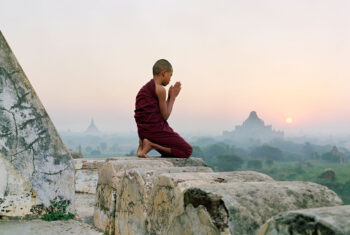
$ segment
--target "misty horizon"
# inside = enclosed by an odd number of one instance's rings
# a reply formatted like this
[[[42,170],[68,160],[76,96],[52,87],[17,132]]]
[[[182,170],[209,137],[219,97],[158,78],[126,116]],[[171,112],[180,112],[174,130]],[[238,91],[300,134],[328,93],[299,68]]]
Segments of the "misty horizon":
[[[350,129],[350,99],[347,99],[350,85],[348,63],[350,59],[350,30],[348,26],[350,5],[349,1],[336,1],[331,4],[326,0],[300,2],[275,0],[267,2],[223,1],[219,3],[210,1],[174,2],[155,1],[152,5],[146,1],[132,2],[104,1],[98,4],[94,1],[32,1],[6,1],[0,11],[1,30],[56,127],[60,131],[80,132],[86,130],[92,117],[103,132],[137,133],[134,118],[135,98],[138,91],[152,76],[151,69],[157,59],[166,58],[173,64],[174,74],[170,85],[177,81],[182,81],[182,90],[175,104],[169,123],[179,133],[195,135],[219,135],[226,130],[231,131],[246,119],[250,111],[255,110],[267,125],[272,125],[273,129],[283,131],[286,136],[347,136]],[[286,123],[288,118],[292,119],[293,123]]]
[[[272,125],[268,122],[262,118],[265,122],[265,125],[271,125],[273,130],[278,131],[283,131],[285,138],[292,137],[304,137],[317,138],[340,137],[350,137],[350,133],[346,130],[340,131],[338,132],[331,128],[323,128],[323,130],[311,130],[307,128],[304,129],[300,128],[294,128],[292,127],[283,129],[279,129]],[[60,132],[65,133],[72,132],[70,133],[84,134],[90,124],[93,119],[96,126],[102,134],[109,134],[132,135],[137,135],[137,129],[132,116],[132,121],[129,126],[135,125],[132,129],[118,129],[114,126],[105,125],[107,123],[100,122],[95,118],[84,120],[84,122],[80,122],[78,126],[77,124],[76,127],[63,129],[56,128]],[[228,125],[226,129],[208,130],[205,131],[201,130],[189,130],[184,128],[180,126],[176,129],[179,129],[181,133],[183,133],[188,136],[217,136],[221,135],[226,131],[234,131],[237,125],[241,125],[246,119],[244,119],[239,123],[231,123],[234,125],[230,128]],[[86,123],[85,127],[83,125]]]

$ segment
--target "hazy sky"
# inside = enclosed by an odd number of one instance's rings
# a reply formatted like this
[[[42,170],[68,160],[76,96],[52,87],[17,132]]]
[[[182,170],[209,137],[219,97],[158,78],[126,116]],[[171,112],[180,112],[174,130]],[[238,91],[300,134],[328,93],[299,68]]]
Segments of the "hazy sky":
[[[183,87],[168,123],[181,133],[217,134],[225,130],[231,130],[246,119],[250,111],[255,110],[265,122],[287,133],[304,132],[335,134],[348,132],[350,128],[350,1],[308,0],[242,0],[238,1],[212,0],[140,1],[42,0],[0,0],[0,29],[8,41],[33,86],[47,110],[58,130],[84,131],[93,117],[101,130],[123,132],[136,131],[133,115],[136,94],[142,85],[152,78],[151,69],[157,59],[166,58],[173,64],[174,70],[172,82],[181,81]],[[293,124],[286,124],[286,117],[293,117]]]

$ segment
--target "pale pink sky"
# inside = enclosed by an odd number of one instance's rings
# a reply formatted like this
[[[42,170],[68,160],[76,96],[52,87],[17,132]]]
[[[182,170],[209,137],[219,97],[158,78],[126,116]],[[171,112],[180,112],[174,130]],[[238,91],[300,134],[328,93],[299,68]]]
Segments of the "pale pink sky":
[[[250,111],[255,110],[265,123],[290,133],[302,130],[307,132],[331,134],[346,133],[350,128],[350,69],[350,1],[309,0],[305,1],[287,0],[217,1],[193,0],[181,1],[143,1],[41,0],[25,1],[9,0],[1,2],[0,15],[0,29],[8,41],[57,128],[63,130],[84,131],[93,116],[100,130],[126,132],[136,130],[133,117],[135,97],[139,88],[151,78],[151,67],[158,58],[166,58],[173,64],[174,70],[173,82],[181,80],[183,87],[169,122],[177,131],[190,133],[215,134],[232,129],[247,117]],[[292,117],[294,121],[289,127],[285,122],[286,117]]]

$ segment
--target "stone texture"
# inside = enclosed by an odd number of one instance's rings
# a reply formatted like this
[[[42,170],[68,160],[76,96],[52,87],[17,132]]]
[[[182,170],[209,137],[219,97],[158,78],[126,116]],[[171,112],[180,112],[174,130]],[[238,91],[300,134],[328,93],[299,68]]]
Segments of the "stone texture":
[[[98,169],[98,167],[100,167],[105,163],[108,158],[81,158],[77,159],[74,159],[74,166],[75,170],[90,169]]]
[[[0,215],[4,215],[14,217],[22,217],[31,214],[31,208],[37,204],[37,199],[35,191],[32,188],[29,182],[14,168],[10,162],[0,155]]]
[[[86,158],[74,159],[74,166],[76,171],[75,178],[75,184],[76,192],[83,193],[90,193],[95,194],[97,185],[98,174],[97,169],[101,166],[107,161],[139,161],[140,159],[136,157],[116,157],[114,158]],[[149,160],[157,161],[161,160],[163,161],[170,162],[169,166],[207,166],[203,160],[199,158],[182,159],[178,159],[170,158],[166,159],[157,157],[153,157],[153,158]]]
[[[179,161],[172,159],[159,158],[143,159],[132,157],[126,157],[124,158],[118,158],[108,159],[98,171],[98,183],[96,191],[96,196],[97,198],[94,213],[94,225],[98,228],[110,234],[114,234],[115,216],[118,195],[121,191],[121,183],[125,175],[125,171],[135,168],[139,168],[139,167],[156,169],[167,168],[174,168],[174,165],[181,165],[185,166],[187,163],[192,166],[196,164],[202,166],[206,164],[201,160],[186,161],[186,158]]]
[[[284,212],[276,216],[275,216],[262,226],[259,230],[258,235],[287,235],[291,234],[298,235],[303,235],[301,234],[310,235],[314,234],[323,235],[341,235],[350,234],[350,205],[345,206],[327,207]]]
[[[99,170],[99,176],[97,190],[97,202],[94,213],[94,225],[108,234],[256,234],[258,228],[271,217],[284,211],[325,206],[332,206],[341,205],[342,201],[334,192],[323,186],[314,183],[304,182],[277,182],[267,175],[251,171],[219,172],[213,172],[207,167],[174,167],[173,162],[164,159],[152,160],[121,159],[107,161]]]
[[[41,220],[34,220],[26,221],[20,220],[16,221],[14,220],[12,221],[0,221],[0,235],[75,235],[79,234],[86,235],[103,235],[103,233],[98,231],[91,226],[75,220],[63,221],[53,221],[49,222]]]
[[[153,168],[135,168],[128,170],[122,176],[122,180],[117,184],[121,186],[115,196],[115,228],[110,226],[107,234],[166,234],[171,222],[176,216],[180,215],[184,212],[184,208],[183,204],[184,200],[183,194],[185,189],[195,185],[212,184],[224,184],[230,182],[265,181],[273,181],[272,177],[259,173],[250,171],[246,172],[221,172],[214,173],[209,167],[175,167]],[[211,227],[216,228],[212,223]],[[208,218],[210,223],[210,216]]]
[[[50,205],[50,200],[68,200],[71,204],[69,208],[72,211],[74,207],[74,170],[71,156],[58,134],[48,115],[3,36],[0,31],[0,154],[0,160],[6,163],[6,173],[1,173],[8,176],[0,178],[0,215],[13,216],[20,216],[37,214]],[[19,211],[13,207],[13,211],[3,206],[11,204],[15,197],[17,197],[16,201],[20,204],[28,204],[24,201],[30,201],[28,205],[32,206],[32,210],[24,209]],[[17,187],[18,193],[13,186],[11,192],[7,186],[9,182],[13,177],[18,178],[19,184],[26,185],[25,189]],[[23,202],[18,202],[22,198],[17,195],[23,195],[23,190],[30,191],[36,196],[35,200],[28,197],[23,198]],[[12,167],[8,167],[8,162]]]
[[[221,172],[205,173],[201,172],[189,173],[181,173],[161,174],[155,183],[152,193],[152,202],[149,207],[151,211],[148,215],[151,234],[168,234],[172,231],[178,231],[185,228],[187,226],[188,234],[192,232],[196,232],[196,230],[189,230],[196,224],[201,225],[194,228],[209,234],[215,234],[219,232],[215,225],[211,221],[209,214],[205,214],[206,208],[202,208],[196,209],[192,207],[187,208],[185,204],[186,202],[185,193],[189,189],[203,185],[215,185],[219,188],[225,188],[229,183],[240,182],[275,182],[272,178],[264,174],[252,171],[236,171],[234,172]],[[187,225],[182,222],[183,219],[187,220],[187,216],[191,216]],[[180,222],[180,226],[172,226],[176,221]],[[209,220],[204,220],[205,217]]]
[[[97,183],[98,179],[98,170],[96,169],[86,169],[82,170],[76,170],[75,181],[75,191],[78,193],[88,193],[95,194],[96,192]]]
[[[158,161],[149,160],[147,159],[143,160],[135,158],[119,158],[117,159],[108,159],[106,163],[99,169],[98,174],[98,184],[96,190],[96,199],[97,197],[93,218],[94,224],[96,227],[109,234],[113,234],[115,221],[114,222],[115,214],[115,210],[117,197],[117,193],[120,192],[120,187],[122,179],[125,173],[125,170],[140,167],[140,166],[147,167],[171,167],[174,165],[167,161],[162,160]]]
[[[212,172],[211,168],[199,166],[195,167],[178,167],[154,168],[136,168],[126,171],[121,183],[120,192],[117,196],[115,218],[115,234],[142,234],[149,230],[148,226],[149,224],[149,215],[153,210],[152,206],[153,196],[152,190],[160,175],[166,173],[173,173],[184,174],[196,172],[201,172],[205,173]]]
[[[200,218],[211,218],[210,222],[205,220],[200,223],[207,226],[211,223],[217,228],[212,234],[226,233],[235,234],[255,234],[261,225],[265,223],[269,218],[281,212],[291,210],[320,207],[341,205],[342,201],[334,192],[323,186],[314,183],[306,182],[243,182],[239,183],[215,184],[207,184],[189,188],[184,194],[184,206],[187,212],[174,219],[166,234],[174,234],[185,226],[189,229],[181,234],[194,234],[200,228],[188,225],[198,223],[198,219],[191,216],[205,213],[209,216],[203,216]],[[213,225],[209,228],[213,229]],[[190,206],[189,210],[186,208]]]
[[[101,167],[106,160],[106,158],[92,159],[82,158],[84,159],[74,159],[75,177],[75,192],[78,193],[86,193],[95,194],[96,192],[97,183],[98,179],[98,168]]]
[[[76,193],[75,196],[75,210],[76,208],[75,218],[92,225],[93,223],[93,215],[96,198],[96,194]]]

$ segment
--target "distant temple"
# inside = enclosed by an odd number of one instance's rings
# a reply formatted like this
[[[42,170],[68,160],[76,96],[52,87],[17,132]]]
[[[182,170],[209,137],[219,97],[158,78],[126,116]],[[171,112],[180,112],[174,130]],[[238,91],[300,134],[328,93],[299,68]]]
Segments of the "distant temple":
[[[238,125],[236,126],[234,131],[224,131],[223,134],[226,137],[233,138],[234,140],[249,141],[255,140],[256,141],[262,142],[266,142],[276,138],[283,138],[284,134],[282,131],[277,131],[273,130],[271,125],[265,125],[263,120],[258,117],[256,112],[252,111],[249,116],[248,119],[245,120],[242,125]]]
[[[93,119],[92,119],[89,126],[85,132],[84,133],[88,135],[100,135],[101,133],[100,131],[96,126]]]

